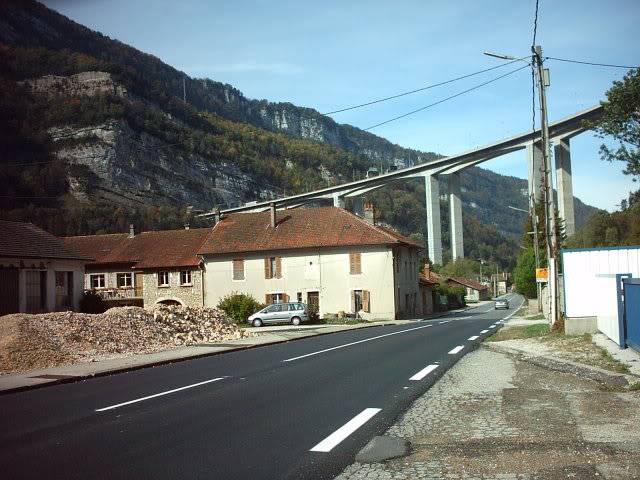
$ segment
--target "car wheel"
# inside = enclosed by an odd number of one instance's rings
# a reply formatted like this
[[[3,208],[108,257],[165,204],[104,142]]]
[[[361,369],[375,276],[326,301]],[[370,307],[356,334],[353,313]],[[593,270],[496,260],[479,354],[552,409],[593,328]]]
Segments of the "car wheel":
[[[260,327],[264,324],[263,323],[260,319],[254,319],[252,323],[253,326],[256,327]]]
[[[301,321],[302,320],[298,317],[294,317],[291,319],[291,323],[296,326],[300,325]]]

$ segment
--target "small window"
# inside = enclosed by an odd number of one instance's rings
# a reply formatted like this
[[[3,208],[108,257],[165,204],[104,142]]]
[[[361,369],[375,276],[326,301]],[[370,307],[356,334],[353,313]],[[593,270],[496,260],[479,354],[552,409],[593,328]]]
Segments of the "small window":
[[[361,274],[361,253],[359,252],[351,252],[349,255],[350,274]]]
[[[265,257],[264,259],[265,279],[282,278],[282,261],[281,257]]]
[[[169,286],[169,272],[167,271],[159,271],[157,274],[158,286]]]
[[[242,259],[235,259],[232,261],[233,265],[233,280],[244,280],[245,278],[244,264],[244,260]]]
[[[132,273],[119,273],[116,275],[117,283],[117,287],[120,288],[125,288],[132,287]]]
[[[105,275],[103,274],[97,274],[95,275],[90,275],[91,287],[91,288],[95,289],[100,288],[105,288]]]
[[[353,303],[354,313],[356,313],[362,310],[363,308],[363,299],[362,290],[354,290],[353,293]]]
[[[297,292],[297,302],[302,303],[303,299],[303,297],[302,299],[303,295],[302,292]]]
[[[192,285],[192,272],[189,270],[185,270],[180,272],[180,282],[182,286],[187,286]]]
[[[271,295],[272,301],[274,304],[281,303],[284,301],[284,294],[280,293],[276,293]]]

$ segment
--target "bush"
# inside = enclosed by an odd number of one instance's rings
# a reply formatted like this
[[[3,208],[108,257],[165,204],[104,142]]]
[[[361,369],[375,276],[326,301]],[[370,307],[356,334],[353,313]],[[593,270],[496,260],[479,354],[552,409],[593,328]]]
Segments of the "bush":
[[[460,286],[456,286],[448,284],[445,282],[440,282],[436,288],[436,291],[441,295],[446,296],[447,300],[447,305],[449,308],[456,307],[461,307],[465,306],[465,296],[466,292],[464,288]]]
[[[223,311],[237,323],[245,323],[250,315],[263,308],[265,306],[250,295],[237,293],[234,292],[221,299],[217,306],[217,308]]]
[[[107,308],[103,300],[96,292],[90,291],[85,291],[82,295],[79,303],[80,311],[84,313],[98,314],[105,312]]]
[[[537,298],[537,288],[535,274],[535,270],[536,266],[535,261],[535,255],[533,247],[528,247],[524,250],[523,250],[518,258],[516,266],[513,273],[514,277],[514,282],[518,292],[529,298]]]

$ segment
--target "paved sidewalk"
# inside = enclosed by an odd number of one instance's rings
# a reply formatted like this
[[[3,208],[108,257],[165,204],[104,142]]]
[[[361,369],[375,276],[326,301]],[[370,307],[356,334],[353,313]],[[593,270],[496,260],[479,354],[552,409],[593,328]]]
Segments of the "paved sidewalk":
[[[598,382],[568,373],[562,373],[538,366],[511,355],[482,348],[467,355],[443,376],[426,394],[420,398],[386,434],[408,439],[413,445],[409,456],[380,463],[353,463],[337,478],[341,480],[470,479],[500,480],[515,479],[640,479],[640,392],[610,391]]]

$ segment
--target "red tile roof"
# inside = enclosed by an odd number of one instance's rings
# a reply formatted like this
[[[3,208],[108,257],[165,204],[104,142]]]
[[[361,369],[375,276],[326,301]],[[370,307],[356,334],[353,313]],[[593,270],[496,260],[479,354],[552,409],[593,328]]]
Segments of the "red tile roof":
[[[130,238],[128,234],[97,235],[70,237],[64,238],[65,244],[77,250],[94,259],[88,266],[115,264],[129,264],[135,269],[197,266],[200,262],[197,252],[211,229],[207,228],[142,232]]]
[[[62,239],[51,234],[30,223],[17,222],[0,220],[0,257],[37,258],[60,259],[71,259],[86,260],[87,258],[79,252],[67,247],[64,243]]]
[[[450,277],[447,279],[471,288],[479,291],[488,289],[488,286],[482,284],[478,282],[462,277]]]
[[[212,230],[199,251],[202,254],[219,254],[275,250],[343,246],[386,245],[404,245],[414,248],[424,248],[421,244],[407,238],[388,228],[372,225],[346,210],[335,207],[321,207],[278,210],[276,228],[270,227],[270,212],[232,214],[222,219]]]

